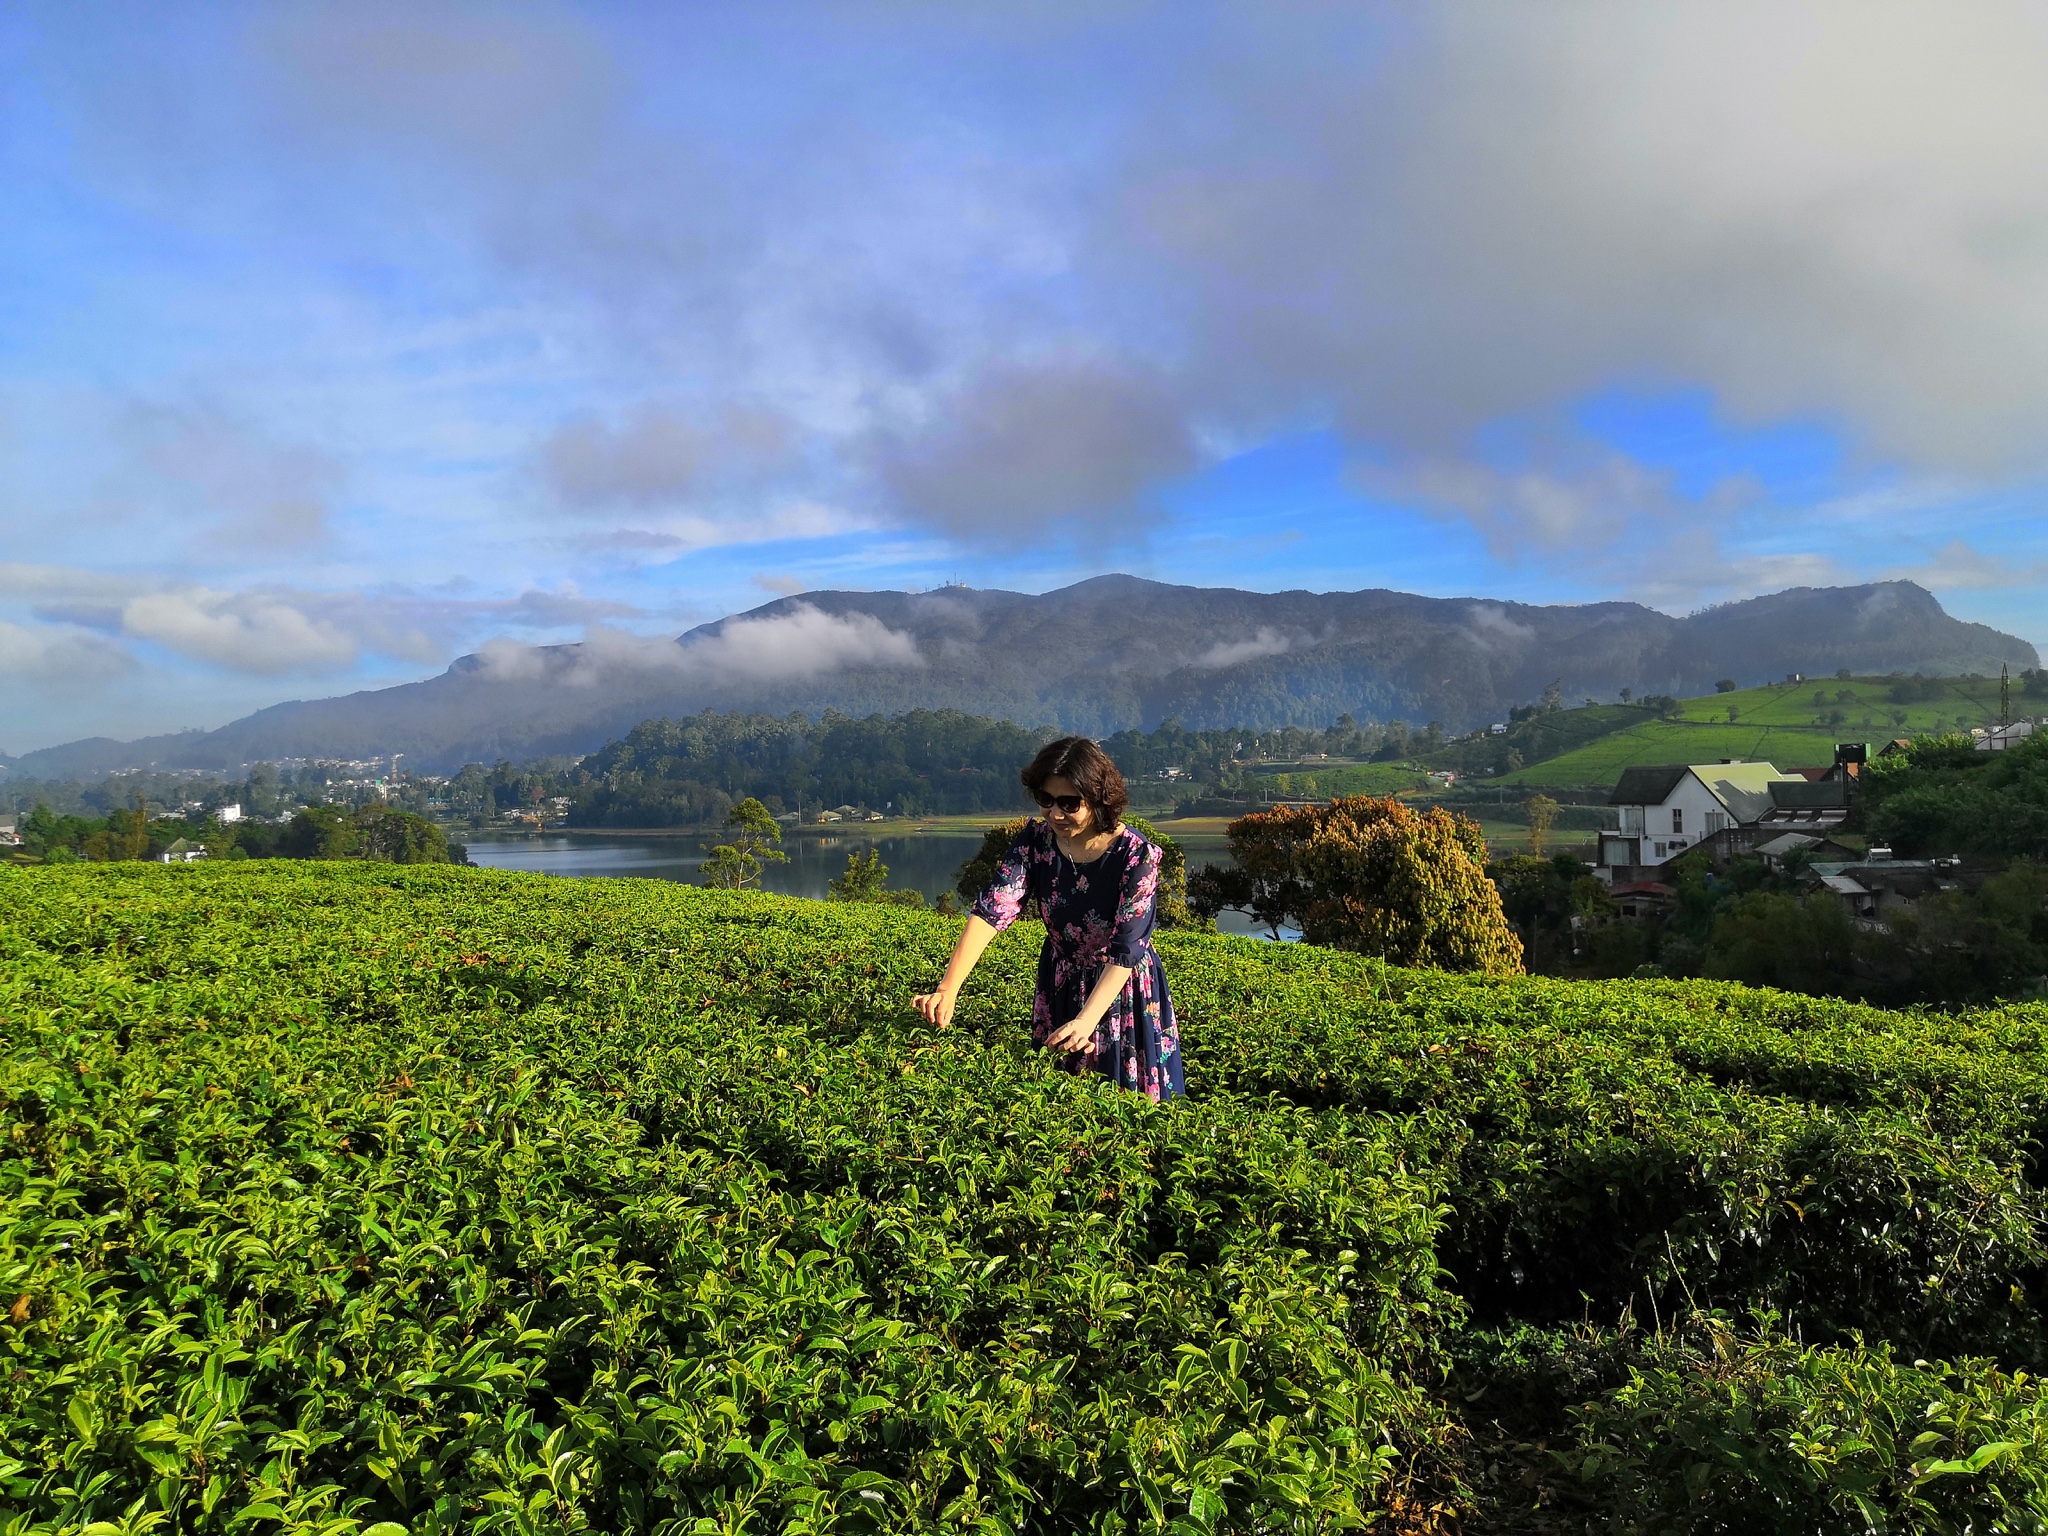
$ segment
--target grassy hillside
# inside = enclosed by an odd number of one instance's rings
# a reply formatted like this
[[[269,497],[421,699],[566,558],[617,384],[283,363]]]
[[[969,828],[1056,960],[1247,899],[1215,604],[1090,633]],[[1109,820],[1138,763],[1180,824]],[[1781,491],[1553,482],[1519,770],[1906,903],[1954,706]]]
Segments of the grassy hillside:
[[[1190,1097],[1166,1109],[1054,1071],[1021,1030],[1038,935],[1023,924],[995,944],[949,1032],[925,1028],[908,1002],[935,975],[955,929],[934,915],[625,881],[572,882],[461,869],[249,864],[213,868],[116,865],[0,872],[0,1290],[13,1299],[0,1335],[0,1530],[316,1531],[331,1536],[468,1531],[937,1532],[1464,1530],[2035,1530],[2048,1515],[2048,1405],[2039,1285],[2048,1197],[2036,1152],[2048,1086],[2048,1009],[1934,1019],[1704,984],[1489,981],[1392,970],[1354,956],[1196,935],[1161,939],[1186,1038]]]
[[[1946,731],[1996,723],[2000,706],[1996,679],[1831,679],[1781,684],[1683,700],[1666,718],[1638,716],[1574,750],[1537,761],[1496,781],[1534,787],[1612,783],[1626,767],[1674,762],[1710,762],[1729,757],[1768,760],[1785,769],[1831,764],[1838,741],[1867,741],[1875,747],[1893,737]],[[1561,712],[1605,724],[1616,720],[1616,705]],[[2045,701],[2024,699],[2014,685],[2014,713],[2042,708]]]
[[[1299,768],[1284,772],[1258,774],[1257,781],[1263,791],[1283,796],[1324,797],[1359,795],[1391,796],[1427,787],[1427,771],[1412,764],[1390,762]]]

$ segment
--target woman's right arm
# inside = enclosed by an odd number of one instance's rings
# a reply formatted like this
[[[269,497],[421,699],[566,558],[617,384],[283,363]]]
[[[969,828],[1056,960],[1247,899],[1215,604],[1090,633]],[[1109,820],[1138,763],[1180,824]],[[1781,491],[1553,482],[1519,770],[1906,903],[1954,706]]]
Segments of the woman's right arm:
[[[928,1020],[941,1028],[949,1027],[959,991],[994,936],[1017,919],[1027,898],[1034,824],[1027,822],[1016,834],[1000,862],[994,879],[974,904],[936,992],[917,996],[916,1005]]]
[[[949,1027],[960,990],[998,930],[978,915],[970,915],[936,991],[915,998],[916,1005],[925,1018],[942,1029]]]

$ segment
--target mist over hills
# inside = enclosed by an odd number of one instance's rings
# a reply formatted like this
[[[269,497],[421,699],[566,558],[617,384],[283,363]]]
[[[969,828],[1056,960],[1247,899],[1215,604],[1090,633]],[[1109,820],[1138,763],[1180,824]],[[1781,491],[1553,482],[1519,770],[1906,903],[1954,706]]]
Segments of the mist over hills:
[[[660,641],[605,635],[579,644],[535,648],[495,643],[421,682],[270,707],[220,728],[119,742],[99,737],[26,754],[11,765],[23,777],[91,777],[124,768],[230,769],[259,760],[404,755],[408,769],[448,772],[465,762],[590,752],[646,718],[716,709],[864,713],[943,707],[1097,734],[1174,718],[1192,726],[1328,725],[1341,714],[1473,729],[1559,681],[1567,698],[1706,693],[1723,676],[1751,685],[1791,673],[1986,672],[2039,665],[2034,647],[2021,639],[1949,616],[1931,594],[1909,581],[1789,590],[1677,618],[1628,602],[1548,606],[1384,591],[1263,593],[1170,585],[1110,574],[1041,595],[954,587],[926,593],[823,591],[785,598]]]

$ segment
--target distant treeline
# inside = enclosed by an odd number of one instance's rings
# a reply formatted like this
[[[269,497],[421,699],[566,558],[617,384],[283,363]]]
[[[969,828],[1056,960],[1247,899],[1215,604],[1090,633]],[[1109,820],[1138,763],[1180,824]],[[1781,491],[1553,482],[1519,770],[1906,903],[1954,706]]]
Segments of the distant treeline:
[[[211,859],[289,858],[298,859],[357,859],[400,864],[468,863],[466,848],[450,843],[440,827],[425,818],[378,802],[352,808],[335,805],[305,806],[280,824],[246,820],[223,824],[210,809],[158,815],[140,795],[130,807],[113,809],[102,817],[64,816],[41,804],[21,819],[21,856],[46,863],[156,860],[183,847]]]
[[[970,814],[1018,809],[1023,803],[1017,772],[1055,732],[947,709],[857,719],[829,712],[822,718],[712,712],[643,722],[621,739],[572,765],[470,765],[439,789],[429,807],[461,820],[565,801],[568,824],[598,828],[716,825],[741,798],[757,798],[776,815],[848,806],[894,815]],[[1122,731],[1103,742],[1139,797],[1159,803],[1201,793],[1249,791],[1251,776],[1235,759],[1292,759],[1312,755],[1391,759],[1441,739],[1440,732],[1412,733],[1402,721],[1363,727],[1346,715],[1327,731],[1294,727],[1258,732],[1236,729],[1188,730],[1171,721],[1150,732]]]
[[[138,799],[165,812],[212,812],[233,804],[252,818],[277,818],[306,805],[335,804],[351,807],[379,801],[413,811],[422,811],[427,795],[423,782],[401,778],[380,785],[367,778],[353,777],[341,765],[318,763],[285,767],[261,762],[249,768],[245,776],[141,771],[118,773],[96,784],[0,776],[0,812],[26,812],[41,806],[61,816],[97,819],[131,808]]]

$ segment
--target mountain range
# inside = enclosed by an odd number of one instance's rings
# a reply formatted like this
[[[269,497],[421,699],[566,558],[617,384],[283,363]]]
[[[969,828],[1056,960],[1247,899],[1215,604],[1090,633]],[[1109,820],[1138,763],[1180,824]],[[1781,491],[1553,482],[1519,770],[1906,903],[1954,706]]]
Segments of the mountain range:
[[[1630,602],[1543,606],[1385,591],[1265,593],[1172,585],[1108,574],[1040,595],[954,586],[924,593],[821,591],[778,600],[664,640],[602,634],[579,644],[529,648],[498,641],[426,680],[333,698],[278,704],[219,728],[121,742],[99,737],[29,753],[7,765],[22,777],[93,777],[126,768],[233,770],[249,762],[298,758],[353,760],[402,753],[408,769],[449,772],[465,762],[590,752],[645,718],[715,709],[864,713],[943,707],[1097,734],[1174,719],[1188,726],[1329,724],[1342,714],[1470,730],[1559,684],[1566,699],[1709,692],[1722,677],[1749,685],[1803,672],[1960,674],[2039,665],[2030,643],[1947,614],[1931,594],[1911,582],[1792,589],[1676,618]]]

